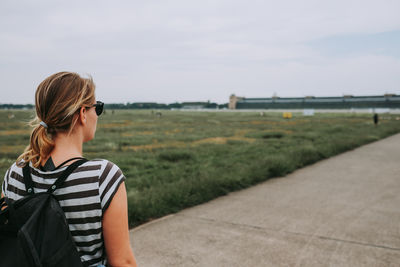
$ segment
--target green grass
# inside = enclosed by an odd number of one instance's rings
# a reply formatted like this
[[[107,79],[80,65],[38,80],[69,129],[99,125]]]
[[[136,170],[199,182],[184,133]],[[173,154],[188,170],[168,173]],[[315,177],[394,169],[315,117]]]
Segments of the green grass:
[[[283,176],[297,169],[323,159],[400,132],[400,124],[395,115],[384,115],[377,127],[373,125],[372,114],[317,114],[312,117],[305,117],[299,113],[293,114],[293,119],[283,119],[281,113],[267,113],[265,117],[256,112],[196,112],[162,111],[162,117],[158,118],[149,111],[116,110],[114,115],[109,112],[100,118],[95,139],[84,145],[85,158],[106,158],[116,163],[123,171],[127,178],[126,183],[128,198],[130,227],[178,211],[184,208],[199,204],[233,191],[242,189],[274,177]],[[33,111],[3,111],[0,114],[0,170],[2,175],[23,150],[29,140],[29,129],[26,124],[33,115]],[[7,116],[14,113],[14,119]]]

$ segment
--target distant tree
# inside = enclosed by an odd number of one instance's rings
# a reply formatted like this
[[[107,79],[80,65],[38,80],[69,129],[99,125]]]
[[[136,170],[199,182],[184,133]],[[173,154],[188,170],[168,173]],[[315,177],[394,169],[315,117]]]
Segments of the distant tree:
[[[0,109],[33,109],[34,107],[34,105],[30,104],[0,104]]]

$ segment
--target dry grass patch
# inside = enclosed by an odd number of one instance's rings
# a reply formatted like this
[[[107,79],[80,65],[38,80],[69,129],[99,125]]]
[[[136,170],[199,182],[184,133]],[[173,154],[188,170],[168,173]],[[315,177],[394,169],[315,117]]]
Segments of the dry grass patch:
[[[14,130],[4,130],[0,131],[0,136],[17,135],[29,135],[31,134],[31,130],[29,129],[16,129]]]

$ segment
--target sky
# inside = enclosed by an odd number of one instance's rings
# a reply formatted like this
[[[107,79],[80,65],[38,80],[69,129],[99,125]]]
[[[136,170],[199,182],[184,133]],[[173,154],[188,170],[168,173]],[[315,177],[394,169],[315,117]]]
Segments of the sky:
[[[400,94],[400,1],[396,0],[304,0],[300,1],[292,0],[213,0],[209,1],[173,0],[146,1],[126,0],[105,1],[101,0],[70,1],[48,0],[0,0],[0,103],[34,103],[34,93],[39,83],[48,76],[59,71],[74,71],[84,76],[91,75],[96,83],[96,98],[107,103],[145,102],[168,103],[194,101],[208,101],[227,104],[230,94],[246,97],[270,97],[274,95],[281,97],[364,95]]]

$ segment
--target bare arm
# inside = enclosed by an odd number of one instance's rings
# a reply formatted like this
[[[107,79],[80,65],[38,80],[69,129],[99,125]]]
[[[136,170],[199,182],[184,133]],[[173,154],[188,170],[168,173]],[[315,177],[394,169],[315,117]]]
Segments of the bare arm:
[[[132,267],[137,267],[136,262],[130,244],[128,223],[127,204],[127,198],[125,184],[122,183],[113,198],[109,206],[103,216],[103,233],[108,263],[112,266],[119,267],[127,266]]]

